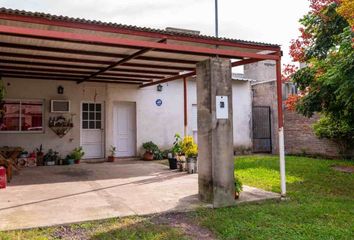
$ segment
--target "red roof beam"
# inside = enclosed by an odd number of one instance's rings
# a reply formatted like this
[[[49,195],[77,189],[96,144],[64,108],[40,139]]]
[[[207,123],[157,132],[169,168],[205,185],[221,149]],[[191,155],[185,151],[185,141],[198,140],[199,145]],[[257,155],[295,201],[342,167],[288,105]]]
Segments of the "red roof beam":
[[[2,77],[15,78],[27,79],[42,80],[50,80],[67,81],[71,81],[75,82],[78,80],[76,79],[65,78],[52,76],[48,77],[43,77],[27,75],[19,75],[7,74],[3,74]],[[123,84],[132,84],[137,85],[142,83],[140,82],[125,81],[107,80],[91,80],[86,82],[104,83]]]
[[[66,78],[71,78],[71,79],[75,78],[77,82],[81,80],[83,76],[81,75],[76,75],[61,73],[44,72],[26,71],[6,70],[1,69],[0,71],[0,75],[8,74],[15,75],[29,75],[34,76],[53,77],[51,76]],[[132,81],[149,82],[153,80],[151,79],[144,79],[133,77],[135,78],[119,77],[118,78],[111,76],[113,77],[103,77],[99,76],[101,77],[95,77],[95,79],[110,79],[115,80],[113,79],[128,81]]]
[[[217,49],[202,47],[182,45],[168,44],[136,40],[130,39],[116,38],[94,35],[55,31],[19,27],[7,26],[2,25],[0,28],[0,33],[7,35],[29,37],[37,39],[43,39],[68,42],[79,42],[83,43],[107,46],[113,46],[131,48],[152,48],[169,52],[175,52],[193,54],[197,55],[200,54],[208,54],[211,56],[217,55],[221,57],[234,58],[249,58],[278,60],[280,56],[274,55],[269,55],[231,50],[221,49]]]
[[[92,56],[98,57],[121,58],[126,58],[131,55],[125,54],[120,54],[109,52],[96,51],[88,50],[84,50],[65,48],[56,47],[42,46],[37,46],[28,44],[1,42],[0,40],[0,46],[8,48],[17,49],[31,50],[47,52],[57,52],[69,54],[74,54]],[[195,64],[199,61],[188,60],[184,59],[178,59],[164,58],[144,56],[137,56],[136,59],[149,61],[166,62],[186,64]],[[106,64],[110,64],[114,63],[114,61],[106,61]]]
[[[145,84],[141,85],[140,88],[142,88],[155,85],[158,84],[167,82],[179,79],[190,77],[195,75],[196,73],[195,69],[194,71],[189,72],[184,74],[179,75],[155,81]],[[231,63],[231,67],[234,67],[248,64],[260,61],[263,61],[260,59],[246,59],[244,60],[239,61]],[[268,55],[272,55],[275,53],[272,53]]]
[[[133,54],[122,59],[114,63],[113,63],[106,67],[102,69],[101,69],[87,77],[84,78],[84,79],[77,82],[78,84],[88,80],[96,76],[106,72],[125,63],[142,55],[154,49],[150,48],[147,48],[138,51]],[[160,43],[165,43],[167,39],[163,39],[158,41]]]
[[[38,62],[34,62],[32,58],[36,56],[37,55],[29,55],[31,56],[14,53],[10,53],[11,57],[25,58],[30,59],[32,61],[28,61],[3,59],[0,58],[1,63],[17,64],[24,65],[44,66],[53,67],[67,68],[82,69],[86,69],[95,70],[103,68],[100,66],[95,66],[80,65],[66,64],[60,63]],[[147,74],[168,75],[174,75],[180,73],[177,71],[167,71],[163,69],[159,70],[134,69],[128,68],[121,68],[121,67],[118,69],[112,69],[109,71],[122,72],[127,72],[142,73]],[[47,59],[47,60],[60,61],[61,57],[57,60],[57,58],[49,58],[51,59]],[[0,57],[3,56],[1,51],[0,53]],[[75,60],[80,61],[80,59],[72,59]],[[85,62],[85,59],[82,59],[83,62]],[[42,60],[41,58],[35,60]],[[6,54],[5,56],[10,56]]]
[[[82,74],[87,75],[92,74],[92,71],[87,71],[62,69],[44,68],[31,67],[27,66],[26,67],[16,66],[7,65],[1,64],[2,63],[4,63],[0,60],[0,70],[14,70],[27,71],[48,72],[64,73],[73,74]],[[163,76],[155,75],[133,74],[115,73],[107,72],[99,75],[116,76],[123,77],[140,78],[145,79],[143,78],[152,79],[160,79],[164,78]]]

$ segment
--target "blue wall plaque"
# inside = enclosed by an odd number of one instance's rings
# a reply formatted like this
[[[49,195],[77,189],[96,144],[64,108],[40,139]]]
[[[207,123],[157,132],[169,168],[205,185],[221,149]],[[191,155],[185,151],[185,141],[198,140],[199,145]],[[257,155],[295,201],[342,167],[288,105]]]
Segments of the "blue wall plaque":
[[[161,99],[157,99],[155,102],[157,106],[161,106],[162,104],[162,100]]]

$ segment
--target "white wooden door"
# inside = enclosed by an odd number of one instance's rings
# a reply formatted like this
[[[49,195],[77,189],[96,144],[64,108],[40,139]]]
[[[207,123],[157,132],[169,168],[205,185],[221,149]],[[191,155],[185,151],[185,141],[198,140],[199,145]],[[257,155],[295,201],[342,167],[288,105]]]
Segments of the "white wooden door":
[[[84,158],[85,159],[104,158],[104,108],[103,103],[91,102],[83,102],[81,106],[81,145],[85,153]]]
[[[115,145],[117,149],[117,157],[127,157],[136,156],[136,104],[133,102],[118,102],[115,104],[114,115],[114,133]]]

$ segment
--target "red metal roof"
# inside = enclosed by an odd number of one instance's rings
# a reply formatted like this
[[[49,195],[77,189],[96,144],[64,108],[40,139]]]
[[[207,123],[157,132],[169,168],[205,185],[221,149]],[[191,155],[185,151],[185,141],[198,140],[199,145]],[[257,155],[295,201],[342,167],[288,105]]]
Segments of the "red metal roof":
[[[4,8],[0,8],[0,75],[10,77],[63,80],[81,82],[98,82],[144,84],[143,86],[148,86],[181,78],[185,76],[191,76],[194,72],[196,63],[215,56],[232,59],[241,59],[237,62],[233,62],[233,66],[238,66],[266,59],[280,60],[280,45],[253,42],[234,39],[217,38],[208,36],[173,32],[169,31],[97,21],[59,16],[43,13],[23,11]],[[185,75],[179,75],[180,72],[190,72]]]

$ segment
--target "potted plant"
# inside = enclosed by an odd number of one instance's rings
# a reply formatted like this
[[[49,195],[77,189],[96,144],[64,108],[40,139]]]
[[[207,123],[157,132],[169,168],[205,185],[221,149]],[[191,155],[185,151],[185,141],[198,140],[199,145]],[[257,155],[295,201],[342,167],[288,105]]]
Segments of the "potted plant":
[[[110,155],[108,157],[107,161],[110,162],[114,162],[115,158],[116,151],[116,147],[112,145],[110,147],[109,153],[110,151]]]
[[[49,149],[48,153],[44,155],[43,160],[44,161],[44,165],[48,166],[52,166],[58,164],[59,164],[60,156],[59,157],[58,152],[54,151],[51,149]]]
[[[172,170],[177,169],[177,159],[174,157],[172,149],[170,153],[169,151],[167,154],[167,158],[169,162],[169,168]]]
[[[82,147],[81,146],[76,148],[75,148],[71,154],[71,157],[74,159],[75,163],[75,164],[79,164],[81,159],[84,155],[85,154]]]
[[[172,147],[170,156],[168,157],[170,169],[177,169],[177,159],[181,152],[182,152],[181,147],[181,139],[180,135],[176,133],[174,137],[175,139],[173,143],[173,147]]]
[[[198,147],[194,140],[192,136],[185,136],[181,144],[182,153],[183,152],[184,152],[187,162],[186,166],[188,173],[196,173],[197,171],[197,161]]]
[[[146,160],[153,160],[154,158],[154,153],[159,150],[156,144],[155,144],[151,141],[143,143],[143,147],[145,150],[145,154],[144,152],[143,159]]]
[[[64,160],[64,164],[67,165],[71,165],[75,163],[75,160],[71,154],[69,156],[68,154]]]
[[[242,190],[243,190],[243,185],[239,178],[235,176],[235,199],[238,199]]]
[[[42,143],[39,148],[36,148],[36,154],[37,166],[42,166],[44,165],[44,161],[43,159],[44,155],[42,145]]]

